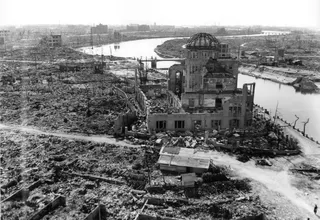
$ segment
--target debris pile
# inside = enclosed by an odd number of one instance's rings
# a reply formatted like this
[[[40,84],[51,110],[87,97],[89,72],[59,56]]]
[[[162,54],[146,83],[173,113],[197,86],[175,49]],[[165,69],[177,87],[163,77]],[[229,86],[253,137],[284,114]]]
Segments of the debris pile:
[[[151,99],[149,100],[150,112],[151,114],[156,113],[178,113],[179,111],[178,109],[170,106],[167,99],[165,98],[163,99]]]
[[[318,90],[319,89],[315,83],[308,79],[304,77],[299,77],[291,83],[289,84],[292,85],[298,90],[302,92],[314,92]]]

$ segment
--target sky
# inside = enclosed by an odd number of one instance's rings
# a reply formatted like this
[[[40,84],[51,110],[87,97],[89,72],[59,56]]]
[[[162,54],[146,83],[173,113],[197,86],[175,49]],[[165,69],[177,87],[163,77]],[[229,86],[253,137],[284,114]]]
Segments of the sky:
[[[100,23],[112,25],[140,24],[163,24],[180,26],[193,25],[239,25],[288,26],[320,28],[320,0],[215,0],[197,0],[195,1],[185,0],[89,0],[85,1],[81,0],[0,0],[0,26],[7,25],[48,24],[77,24],[96,25]]]

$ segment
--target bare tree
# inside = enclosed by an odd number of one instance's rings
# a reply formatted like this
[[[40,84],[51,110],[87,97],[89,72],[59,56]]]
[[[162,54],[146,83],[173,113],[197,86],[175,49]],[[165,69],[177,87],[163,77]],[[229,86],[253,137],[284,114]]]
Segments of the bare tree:
[[[302,122],[304,125],[303,134],[305,137],[305,128],[307,123],[309,123],[309,117],[306,122]]]
[[[295,128],[296,124],[296,123],[299,119],[300,118],[296,115],[294,116],[297,118],[294,123],[293,128]]]

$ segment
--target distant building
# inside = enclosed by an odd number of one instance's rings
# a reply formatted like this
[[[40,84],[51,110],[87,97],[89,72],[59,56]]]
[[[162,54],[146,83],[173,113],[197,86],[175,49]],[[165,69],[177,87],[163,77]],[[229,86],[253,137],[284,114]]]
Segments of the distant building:
[[[108,25],[104,25],[100,24],[95,27],[91,27],[92,34],[107,34],[108,32]]]
[[[138,26],[140,25],[136,24],[129,24],[131,25],[127,25],[126,28],[127,31],[137,31],[138,30]]]
[[[127,25],[126,30],[129,31],[150,31],[150,26],[148,25],[144,25],[130,24],[132,25]]]
[[[138,27],[138,31],[150,31],[150,26],[148,25],[139,25]]]
[[[165,30],[174,30],[175,28],[175,26],[171,25],[155,25],[151,28],[154,30],[162,30],[160,31]]]
[[[62,36],[60,35],[51,35],[49,39],[50,39],[49,42],[50,46],[54,47],[58,47],[62,46]]]
[[[9,30],[0,30],[0,37],[8,37],[10,32]]]
[[[62,45],[62,36],[60,35],[51,35],[47,36],[43,36],[40,42],[40,44],[47,45],[50,47],[61,47]]]
[[[8,38],[10,31],[8,30],[0,30],[0,45],[4,45],[6,41],[7,37]]]

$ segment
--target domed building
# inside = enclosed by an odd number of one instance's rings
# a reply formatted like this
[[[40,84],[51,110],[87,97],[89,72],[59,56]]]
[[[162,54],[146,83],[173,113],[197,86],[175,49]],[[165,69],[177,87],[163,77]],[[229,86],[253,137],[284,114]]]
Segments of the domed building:
[[[239,62],[236,58],[232,58],[230,53],[228,44],[222,43],[216,38],[210,34],[204,33],[198,33],[191,37],[186,45],[186,58],[183,64],[176,64],[169,68],[168,93],[168,98],[170,105],[180,109],[179,113],[165,114],[150,114],[148,117],[148,124],[149,130],[193,130],[197,128],[204,130],[227,128],[242,128],[251,124],[253,113],[253,107],[255,84],[244,84],[242,88],[237,88],[238,78],[238,70]],[[159,127],[160,124],[164,126]]]

